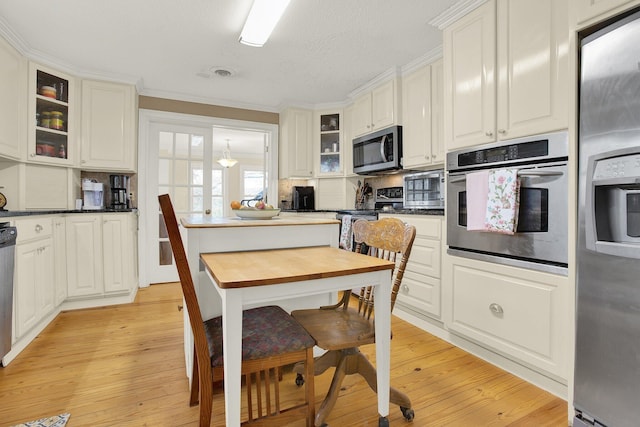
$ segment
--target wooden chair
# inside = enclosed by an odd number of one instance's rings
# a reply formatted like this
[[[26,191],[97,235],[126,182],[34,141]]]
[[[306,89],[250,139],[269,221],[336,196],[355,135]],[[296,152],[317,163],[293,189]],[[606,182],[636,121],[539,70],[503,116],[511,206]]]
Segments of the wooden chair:
[[[248,420],[244,424],[254,423],[258,425],[283,425],[306,415],[306,425],[312,427],[315,413],[313,381],[307,381],[304,404],[284,409],[280,407],[279,377],[280,367],[302,361],[310,366],[306,371],[311,379],[313,371],[313,351],[314,341],[309,335],[292,317],[278,306],[266,306],[243,311],[242,338],[242,374],[245,380],[247,396]],[[190,404],[194,406],[198,404],[198,391],[200,399],[200,427],[209,427],[212,415],[213,383],[223,380],[222,318],[218,317],[203,321],[186,255],[174,210],[168,195],[160,195],[159,200],[179,275],[195,343],[193,374]],[[255,398],[251,389],[254,384],[256,389]],[[254,418],[254,409],[258,416]]]
[[[344,291],[341,299],[337,304],[316,309],[292,311],[292,315],[311,335],[315,339],[318,346],[329,351],[315,360],[315,375],[319,375],[331,367],[336,368],[329,390],[316,415],[315,426],[324,426],[324,421],[336,403],[341,384],[345,376],[356,373],[362,375],[375,393],[377,386],[376,369],[359,350],[358,346],[375,343],[373,290],[371,286],[361,288],[357,307],[349,307],[351,291]],[[355,251],[397,262],[393,274],[391,302],[391,311],[393,309],[416,233],[415,227],[407,224],[395,218],[386,218],[376,221],[359,220],[354,223],[353,228],[356,244]],[[408,420],[412,420],[414,415],[409,398],[398,390],[390,388],[390,402],[399,405],[404,417]],[[300,376],[305,370],[301,363],[293,369],[298,373],[297,383],[304,381]],[[388,419],[381,417],[379,425],[388,425]]]

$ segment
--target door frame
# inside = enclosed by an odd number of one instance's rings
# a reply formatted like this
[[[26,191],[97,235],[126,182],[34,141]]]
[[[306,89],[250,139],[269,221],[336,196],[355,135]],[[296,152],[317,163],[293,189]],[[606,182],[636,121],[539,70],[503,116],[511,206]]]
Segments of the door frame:
[[[149,188],[145,185],[150,167],[149,148],[150,126],[154,123],[161,123],[185,126],[204,127],[209,127],[213,133],[213,127],[223,127],[262,131],[271,136],[266,154],[267,158],[266,166],[268,173],[268,200],[278,201],[278,152],[279,128],[277,124],[273,124],[195,115],[144,109],[139,109],[138,152],[138,184],[137,207],[140,220],[138,225],[139,243],[138,255],[139,273],[139,287],[149,287],[147,267],[149,253],[156,253],[147,247],[149,233],[153,233],[145,219],[149,209],[155,209],[155,205],[151,206]]]

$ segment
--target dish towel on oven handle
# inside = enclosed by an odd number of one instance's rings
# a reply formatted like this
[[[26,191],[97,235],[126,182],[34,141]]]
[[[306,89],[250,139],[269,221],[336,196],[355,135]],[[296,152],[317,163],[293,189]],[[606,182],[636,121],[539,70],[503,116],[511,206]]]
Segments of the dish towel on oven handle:
[[[485,231],[507,234],[514,234],[517,228],[517,222],[519,206],[520,181],[518,177],[517,169],[498,169],[489,171],[488,176],[488,194],[486,212]]]
[[[467,173],[466,178],[467,224],[466,229],[470,231],[487,231],[486,221],[487,213],[489,170]]]
[[[352,239],[352,215],[344,215],[341,220],[341,230],[340,234],[339,247],[346,250],[350,251],[354,250],[352,248],[353,237]]]

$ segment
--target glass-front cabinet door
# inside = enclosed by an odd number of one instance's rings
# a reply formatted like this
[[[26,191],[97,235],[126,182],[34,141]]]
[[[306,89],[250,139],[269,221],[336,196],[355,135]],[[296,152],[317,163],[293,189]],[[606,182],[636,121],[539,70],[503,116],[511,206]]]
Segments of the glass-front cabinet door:
[[[63,165],[73,165],[77,148],[73,138],[75,122],[74,109],[74,82],[72,77],[30,62],[29,79],[29,143],[28,160],[34,162]]]
[[[343,175],[341,125],[341,114],[338,112],[325,114],[321,113],[317,115],[316,128],[319,133],[318,155],[319,157],[317,175]]]

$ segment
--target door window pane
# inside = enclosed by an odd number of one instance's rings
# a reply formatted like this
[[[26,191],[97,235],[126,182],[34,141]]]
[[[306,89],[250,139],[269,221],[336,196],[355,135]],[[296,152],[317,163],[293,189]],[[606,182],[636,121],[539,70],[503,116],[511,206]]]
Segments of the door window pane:
[[[159,157],[168,157],[172,156],[173,152],[173,133],[160,131],[159,134]]]
[[[243,177],[244,199],[252,199],[258,195],[262,195],[264,189],[263,185],[264,181],[264,175],[263,171],[259,170],[244,170],[243,173]]]
[[[190,143],[190,139],[191,139],[189,134],[179,133],[175,133],[175,141],[176,145],[175,150],[175,158],[189,158],[190,154],[190,149],[189,151]]]
[[[212,181],[211,186],[211,212],[212,216],[217,217],[222,217],[224,214],[224,205],[223,188],[224,190],[223,174],[221,169],[213,169],[211,176]]]

